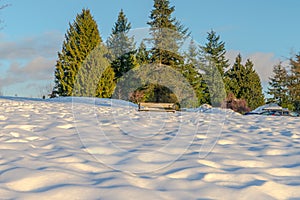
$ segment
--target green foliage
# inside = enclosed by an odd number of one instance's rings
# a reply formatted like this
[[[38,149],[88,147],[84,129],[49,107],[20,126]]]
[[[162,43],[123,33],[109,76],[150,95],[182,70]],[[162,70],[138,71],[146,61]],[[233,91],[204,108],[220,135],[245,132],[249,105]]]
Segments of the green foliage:
[[[246,68],[245,74],[246,72],[243,82],[246,83],[244,89],[244,99],[246,99],[248,107],[252,109],[254,109],[264,104],[265,102],[264,96],[262,91],[263,91],[261,83],[259,76],[253,67],[255,65],[248,59],[245,64],[245,70]]]
[[[198,105],[205,104],[203,103],[208,103],[209,95],[207,91],[207,84],[206,84],[202,75],[198,70],[199,68],[199,61],[197,57],[198,55],[198,50],[194,40],[191,40],[189,45],[188,50],[185,54],[186,62],[186,64],[182,66],[181,72],[186,79],[188,80],[194,91],[195,92],[198,99]]]
[[[268,101],[276,103],[281,106],[286,108],[289,104],[288,91],[288,75],[287,71],[282,65],[282,63],[279,63],[273,67],[273,76],[269,78],[269,83],[268,94],[272,96]]]
[[[290,73],[288,81],[288,86],[290,98],[291,102],[293,106],[293,110],[300,112],[300,54],[299,54],[294,57],[296,58],[291,58],[290,61]]]
[[[141,42],[136,54],[136,57],[138,65],[142,66],[141,65],[149,64],[150,57],[149,52],[146,47],[145,43],[143,41]]]
[[[180,71],[184,62],[184,57],[179,53],[179,49],[181,46],[184,40],[188,35],[187,33],[188,29],[184,28],[176,18],[173,18],[172,15],[175,10],[174,6],[170,6],[170,2],[167,0],[154,0],[154,4],[153,9],[150,14],[150,21],[146,24],[150,25],[150,32],[151,38],[146,39],[153,47],[149,51],[149,63],[158,63],[157,67],[171,66],[176,70]],[[144,87],[145,91],[145,95],[147,96],[146,101],[164,102],[168,101],[172,102],[177,101],[170,89],[159,84],[155,85],[152,84]],[[175,77],[168,77],[164,77],[169,80]]]
[[[247,106],[251,108],[252,109],[254,109],[264,104],[264,96],[262,92],[262,88],[259,76],[256,72],[253,67],[253,63],[248,59],[245,65],[242,64],[242,58],[240,54],[236,57],[236,60],[232,68],[228,70],[225,74],[225,79],[227,87],[228,90],[234,94],[236,98],[241,99],[245,99],[247,103]]]
[[[178,51],[182,43],[184,38],[188,36],[188,29],[184,28],[177,19],[172,17],[172,14],[175,10],[174,6],[170,6],[169,0],[154,0],[154,7],[150,15],[150,20],[147,25],[150,25],[150,32],[151,38],[148,39],[149,42],[153,44],[153,48],[151,50],[151,63],[158,63],[170,66],[178,65],[183,63],[183,58]]]
[[[97,25],[88,9],[83,9],[81,13],[77,15],[75,20],[73,24],[69,24],[69,28],[65,36],[65,40],[63,43],[62,51],[58,53],[58,59],[55,67],[55,85],[54,90],[58,95],[63,96],[69,96],[73,94],[73,89],[77,74],[82,64],[91,51],[101,43],[101,40]]]
[[[96,97],[103,98],[110,98],[114,92],[115,87],[115,83],[114,78],[115,78],[114,74],[114,70],[109,66],[105,68],[99,82],[97,86],[96,93]]]
[[[162,66],[158,64],[148,64],[136,68],[127,73],[119,80],[114,94],[116,98],[120,98],[126,100],[135,99],[134,94],[135,93],[143,94],[143,97],[138,96],[139,99],[144,101],[159,102],[169,102],[178,103],[184,107],[188,106],[191,107],[196,105],[197,101],[196,95],[194,94],[190,84],[184,76],[173,68],[169,66]]]
[[[94,49],[87,57],[80,68],[77,75],[73,93],[74,96],[102,97],[105,98],[111,97],[114,90],[115,85],[114,80],[114,72],[110,65],[109,60],[105,57],[108,51],[104,45],[100,45]]]
[[[204,61],[210,60],[217,68],[219,72],[222,77],[224,76],[224,71],[229,67],[229,63],[228,59],[225,58],[226,51],[225,47],[225,43],[222,41],[220,41],[220,36],[216,34],[216,32],[212,30],[208,34],[207,39],[207,43],[203,46],[199,47],[201,48],[201,57]]]
[[[115,74],[115,78],[118,79],[122,77],[125,73],[137,66],[137,62],[135,56],[135,50],[134,38],[128,36],[128,32],[129,32],[131,28],[131,24],[129,23],[127,18],[122,9],[119,13],[117,21],[114,26],[111,34],[107,41],[107,45],[110,51],[111,65],[111,66],[114,70]]]
[[[205,83],[206,81],[207,86],[206,90],[209,95],[207,102],[214,106],[220,106],[225,99],[226,98],[226,94],[224,82],[224,70],[229,67],[228,61],[225,57],[226,52],[225,47],[225,43],[220,40],[220,36],[216,35],[216,32],[212,31],[208,33],[207,42],[204,46],[200,46],[200,60],[201,64],[199,65],[199,69],[204,72],[203,75]]]

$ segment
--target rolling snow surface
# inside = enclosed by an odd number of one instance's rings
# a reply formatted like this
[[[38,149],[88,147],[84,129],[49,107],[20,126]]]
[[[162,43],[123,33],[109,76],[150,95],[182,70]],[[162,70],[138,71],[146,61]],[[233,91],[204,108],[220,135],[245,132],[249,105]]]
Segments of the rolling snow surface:
[[[46,100],[1,97],[0,102],[0,199],[61,199],[101,199],[108,200],[141,199],[145,200],[162,199],[202,200],[217,199],[286,199],[295,200],[300,198],[300,118],[273,116],[243,116],[228,110],[210,108],[206,110],[197,109],[174,113],[156,112],[137,112],[137,106],[128,102],[118,100],[83,98],[61,98]]]

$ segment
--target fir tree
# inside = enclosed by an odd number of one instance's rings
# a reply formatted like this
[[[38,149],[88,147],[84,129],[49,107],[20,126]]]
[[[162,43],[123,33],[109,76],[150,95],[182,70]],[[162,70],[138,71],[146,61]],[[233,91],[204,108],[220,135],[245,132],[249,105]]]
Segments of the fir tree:
[[[205,104],[203,103],[208,103],[208,97],[207,86],[200,72],[199,73],[199,69],[198,50],[197,46],[195,43],[193,39],[192,39],[188,47],[188,51],[185,53],[186,63],[183,67],[182,72],[181,72],[187,79],[193,88],[194,92],[195,92],[198,99],[198,105]]]
[[[148,64],[149,62],[149,51],[148,51],[144,42],[143,40],[140,44],[139,48],[137,50],[136,56],[137,62],[140,66],[143,65]]]
[[[188,29],[184,28],[177,19],[172,17],[172,13],[175,11],[175,7],[170,5],[169,0],[154,0],[154,7],[150,15],[150,20],[147,25],[150,25],[150,35],[153,37],[148,40],[154,45],[151,51],[151,63],[157,63],[162,64],[170,66],[175,66],[183,63],[183,58],[178,51],[182,42],[184,38],[188,36]]]
[[[172,17],[173,12],[175,11],[175,7],[170,5],[169,0],[154,0],[153,10],[151,10],[150,17],[150,21],[146,24],[150,25],[150,33],[151,37],[146,40],[153,46],[150,50],[150,62],[148,63],[157,64],[158,68],[163,66],[163,65],[172,67],[176,70],[180,71],[184,63],[184,59],[182,55],[180,55],[179,50],[184,40],[188,35],[188,29],[184,28],[176,18]],[[151,85],[151,84],[146,87],[145,95],[149,97],[146,101],[167,102],[173,102],[178,100],[174,95],[171,90],[161,85]],[[170,79],[175,78],[173,77],[169,77]]]
[[[289,81],[288,89],[289,87],[289,93],[293,106],[293,110],[297,111],[298,113],[300,110],[300,54],[297,54],[293,60],[291,57],[290,62],[291,66],[289,78],[288,83]]]
[[[245,73],[244,84],[244,89],[242,98],[246,100],[247,102],[247,104],[250,109],[254,109],[264,104],[265,102],[264,96],[263,94],[262,87],[259,75],[257,73],[254,69],[253,67],[254,65],[252,61],[248,59],[245,64]]]
[[[107,45],[111,53],[111,65],[114,70],[115,74],[115,78],[118,79],[124,75],[125,73],[134,68],[137,64],[135,56],[135,50],[134,38],[128,36],[128,32],[129,32],[131,28],[131,24],[124,13],[122,9],[119,13],[117,21],[114,26],[111,34],[107,41]]]
[[[242,58],[240,54],[238,54],[233,65],[225,74],[225,80],[228,94],[229,92],[233,93],[235,97],[240,98],[242,95],[242,88],[244,87],[244,83],[243,80],[245,72],[245,68],[242,64]]]
[[[201,63],[200,68],[204,73],[203,76],[208,88],[206,89],[209,94],[209,98],[207,102],[215,106],[220,106],[222,102],[226,97],[226,93],[225,89],[226,87],[224,81],[224,73],[225,69],[227,69],[229,65],[228,61],[225,57],[226,52],[225,47],[225,43],[222,41],[220,41],[220,37],[213,30],[207,34],[207,42],[204,46],[200,46],[200,59]]]
[[[92,50],[99,45],[102,41],[98,30],[98,27],[90,12],[91,11],[87,9],[83,9],[81,13],[77,15],[75,21],[71,24],[69,24],[69,28],[65,36],[65,40],[63,43],[62,51],[58,53],[58,59],[56,64],[55,75],[55,83],[54,92],[61,96],[68,96],[72,95],[75,81],[77,73],[81,66],[83,62]]]
[[[269,78],[269,83],[268,94],[272,96],[269,100],[271,102],[277,103],[279,105],[283,107],[288,107],[289,102],[288,93],[288,75],[287,71],[282,65],[282,63],[279,63],[273,67],[273,76]]]
[[[208,60],[207,59],[211,60],[217,68],[221,76],[223,77],[224,75],[225,70],[229,67],[229,60],[225,58],[226,51],[225,46],[225,42],[221,41],[220,40],[220,36],[216,34],[216,32],[212,30],[208,33],[207,39],[207,43],[203,46],[199,47],[201,48],[201,56],[203,60],[204,58],[204,62]]]
[[[237,98],[246,100],[248,108],[254,109],[264,104],[264,96],[262,90],[261,82],[259,77],[256,71],[254,70],[252,61],[248,60],[247,60],[245,65],[242,64],[242,58],[240,54],[236,57],[236,60],[232,68],[228,70],[225,74],[225,80],[227,84],[228,88],[228,92],[229,91]]]

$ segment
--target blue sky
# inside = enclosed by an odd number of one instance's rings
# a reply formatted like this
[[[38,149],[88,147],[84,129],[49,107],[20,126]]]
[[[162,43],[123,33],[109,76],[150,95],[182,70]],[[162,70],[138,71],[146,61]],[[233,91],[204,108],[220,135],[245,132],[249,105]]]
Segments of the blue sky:
[[[107,1],[97,0],[1,0],[1,4],[11,4],[0,12],[0,18],[3,22],[0,32],[0,91],[6,95],[30,96],[37,97],[49,84],[53,83],[53,76],[55,61],[57,57],[57,52],[61,50],[63,40],[70,23],[83,8],[89,8],[98,24],[101,36],[105,40],[110,33],[113,25],[121,8],[123,9],[134,29],[147,27],[150,12],[153,6],[153,0],[113,0]],[[272,68],[279,60],[285,60],[290,57],[292,52],[296,53],[300,52],[300,36],[299,15],[300,1],[296,0],[187,0],[171,0],[171,5],[175,6],[174,16],[188,27],[197,43],[203,45],[206,41],[206,33],[212,29],[221,36],[221,40],[225,42],[228,58],[233,62],[237,54],[241,52],[243,59],[250,58],[253,62],[265,86],[269,76],[271,76]]]

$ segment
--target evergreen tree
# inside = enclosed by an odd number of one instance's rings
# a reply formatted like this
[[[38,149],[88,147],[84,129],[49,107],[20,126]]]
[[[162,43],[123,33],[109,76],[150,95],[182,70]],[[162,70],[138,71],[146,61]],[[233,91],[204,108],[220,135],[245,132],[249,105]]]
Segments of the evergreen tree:
[[[139,48],[137,50],[136,56],[137,62],[140,66],[143,65],[148,64],[149,62],[149,51],[148,51],[144,42],[143,40],[140,44]]]
[[[106,47],[102,44],[97,47],[89,54],[78,72],[74,86],[73,95],[78,96],[86,96],[93,97],[110,98],[114,90],[115,85],[114,80],[114,72],[110,65],[110,64],[106,56],[108,52]]]
[[[289,83],[288,87],[289,89],[289,93],[293,106],[293,110],[297,111],[298,113],[300,110],[300,54],[297,54],[294,59],[290,58],[291,70],[290,68],[291,73],[289,76]]]
[[[253,62],[248,59],[247,60],[245,64],[245,74],[244,83],[246,83],[244,86],[243,93],[243,97],[241,97],[247,101],[247,104],[250,109],[254,109],[264,104],[265,102],[263,91],[259,75],[257,73],[254,69],[253,66],[254,66]]]
[[[235,60],[235,62],[231,68],[225,73],[225,80],[228,93],[233,93],[236,98],[241,98],[242,94],[242,88],[244,87],[244,83],[243,81],[245,72],[245,68],[242,64],[242,58],[240,54],[239,53]]]
[[[242,58],[240,54],[236,57],[236,60],[232,68],[228,70],[225,74],[225,80],[227,84],[228,90],[229,91],[237,98],[246,100],[248,108],[254,109],[264,104],[264,96],[262,90],[261,82],[259,77],[256,71],[254,70],[252,61],[248,60],[247,60],[245,65],[242,64]]]
[[[272,96],[273,97],[268,100],[271,102],[277,103],[279,105],[283,107],[288,107],[289,102],[288,93],[288,75],[287,71],[282,65],[282,63],[279,63],[273,67],[273,76],[269,78],[269,83],[268,94]]]
[[[175,10],[175,6],[170,6],[169,0],[154,0],[153,10],[151,10],[150,17],[150,21],[146,24],[150,25],[150,32],[151,38],[146,39],[152,46],[149,52],[150,62],[148,63],[157,64],[158,68],[163,66],[163,65],[172,67],[176,70],[180,71],[184,62],[183,56],[179,53],[179,49],[181,46],[184,40],[188,35],[188,29],[184,28],[176,18],[173,18],[172,15]],[[167,102],[174,102],[178,99],[173,95],[171,90],[161,85],[156,85],[150,84],[145,87],[145,94],[148,98],[147,97],[146,101]],[[170,79],[175,78],[173,77],[169,77]]]
[[[196,45],[193,39],[192,39],[188,47],[188,51],[185,53],[186,63],[187,64],[183,65],[182,72],[181,72],[187,79],[193,88],[194,92],[195,92],[198,99],[198,104],[200,105],[208,102],[208,97],[207,86],[200,72],[198,71],[199,67],[198,53],[198,50]]]
[[[107,41],[107,45],[111,53],[111,65],[114,70],[115,74],[115,78],[118,79],[124,75],[125,73],[134,68],[137,64],[135,56],[135,50],[134,38],[128,36],[128,32],[129,32],[131,28],[131,24],[124,13],[122,9],[119,13],[117,21],[114,26],[111,34]]]
[[[56,64],[55,75],[55,83],[54,92],[61,96],[68,96],[72,95],[75,81],[77,73],[81,66],[83,62],[92,50],[99,45],[102,41],[98,30],[98,27],[89,10],[84,8],[81,13],[77,15],[75,21],[71,24],[69,24],[69,28],[65,36],[65,40],[63,43],[62,51],[58,53],[58,59]]]
[[[178,51],[182,42],[184,38],[188,36],[188,29],[184,28],[177,19],[172,17],[172,13],[175,11],[175,7],[170,5],[169,0],[154,0],[154,7],[150,15],[150,20],[147,25],[150,25],[150,35],[153,37],[148,40],[154,45],[151,51],[151,63],[157,63],[162,64],[174,67],[175,66],[183,63],[183,58]]]
[[[207,34],[207,42],[204,46],[200,46],[200,59],[201,63],[200,68],[204,73],[204,80],[206,81],[208,88],[206,89],[209,94],[209,98],[207,102],[215,106],[220,106],[223,101],[225,100],[226,96],[226,89],[225,91],[226,86],[224,82],[224,72],[229,66],[229,61],[225,57],[226,52],[225,47],[225,43],[222,41],[220,41],[220,37],[213,30]]]
[[[225,42],[221,41],[220,40],[220,36],[216,34],[216,32],[212,30],[208,33],[207,40],[208,42],[203,46],[199,47],[201,48],[201,56],[203,60],[204,58],[204,63],[208,59],[212,61],[218,70],[221,76],[223,77],[224,75],[225,70],[229,67],[229,60],[225,58],[226,51],[225,46]]]

